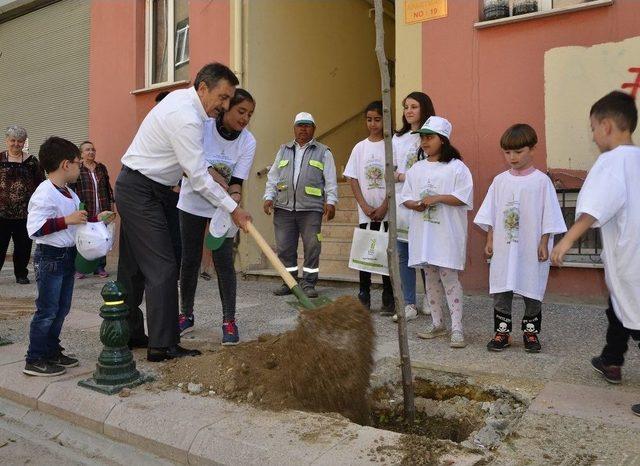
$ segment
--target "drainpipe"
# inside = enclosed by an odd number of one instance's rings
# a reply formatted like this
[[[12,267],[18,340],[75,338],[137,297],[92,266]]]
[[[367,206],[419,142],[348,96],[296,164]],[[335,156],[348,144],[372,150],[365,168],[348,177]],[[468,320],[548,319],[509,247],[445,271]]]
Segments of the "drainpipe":
[[[240,81],[240,86],[246,88],[247,85],[245,77],[245,36],[244,32],[245,18],[245,11],[246,9],[245,0],[232,0],[232,7],[233,41],[232,59],[234,70]]]

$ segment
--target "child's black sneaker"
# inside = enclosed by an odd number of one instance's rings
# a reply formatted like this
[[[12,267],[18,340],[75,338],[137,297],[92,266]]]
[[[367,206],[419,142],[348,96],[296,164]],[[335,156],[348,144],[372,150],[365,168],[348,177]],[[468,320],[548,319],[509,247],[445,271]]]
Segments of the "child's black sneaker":
[[[537,353],[541,351],[541,345],[537,336],[537,334],[529,332],[524,332],[523,337],[525,351],[531,353]]]
[[[487,344],[487,349],[490,351],[499,352],[510,346],[510,337],[509,333],[497,332],[493,339]]]
[[[634,404],[631,409],[632,411],[635,415],[640,416],[640,404]]]
[[[594,370],[602,375],[606,381],[612,384],[620,384],[622,379],[621,374],[621,366],[611,365],[607,365],[602,357],[598,356],[591,359],[591,364]]]
[[[370,310],[371,300],[370,294],[362,291],[360,291],[358,295],[358,298],[360,302],[366,309]]]
[[[56,357],[46,361],[52,364],[61,366],[65,368],[77,367],[79,364],[79,360],[75,358],[65,355],[61,351]]]
[[[27,362],[23,371],[24,374],[33,376],[48,377],[56,376],[64,374],[66,371],[65,367],[43,360],[39,360],[32,363]]]

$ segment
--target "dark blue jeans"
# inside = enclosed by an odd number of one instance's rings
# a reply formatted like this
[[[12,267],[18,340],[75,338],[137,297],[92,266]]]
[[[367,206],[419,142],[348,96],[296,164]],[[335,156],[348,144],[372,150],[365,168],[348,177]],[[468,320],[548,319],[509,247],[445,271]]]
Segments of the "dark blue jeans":
[[[36,300],[36,311],[30,324],[30,340],[26,360],[30,363],[43,359],[50,359],[55,357],[60,349],[59,338],[65,318],[69,312],[73,295],[76,247],[60,248],[38,244],[34,256],[34,268],[38,292]]]

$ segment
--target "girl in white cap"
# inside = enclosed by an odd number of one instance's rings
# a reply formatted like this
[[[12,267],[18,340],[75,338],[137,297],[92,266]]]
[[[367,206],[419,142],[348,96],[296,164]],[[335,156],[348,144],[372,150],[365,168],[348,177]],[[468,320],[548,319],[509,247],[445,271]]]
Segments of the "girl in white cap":
[[[407,173],[400,201],[406,207],[412,211],[409,226],[409,267],[426,269],[427,304],[432,316],[432,323],[424,333],[417,333],[420,338],[430,339],[447,334],[443,319],[443,299],[447,302],[451,316],[452,327],[450,347],[461,348],[465,346],[462,322],[463,293],[457,272],[464,269],[466,254],[467,230],[467,212],[472,209],[473,184],[471,173],[461,160],[460,152],[450,144],[451,124],[444,118],[431,116],[417,132],[421,138],[421,150],[427,158],[416,163]]]

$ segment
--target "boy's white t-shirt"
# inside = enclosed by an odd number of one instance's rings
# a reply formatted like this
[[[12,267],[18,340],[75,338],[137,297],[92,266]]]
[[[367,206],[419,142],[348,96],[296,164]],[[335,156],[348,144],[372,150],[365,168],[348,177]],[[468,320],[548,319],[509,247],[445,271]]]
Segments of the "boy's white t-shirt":
[[[394,165],[399,173],[405,174],[418,160],[418,151],[420,147],[420,138],[419,134],[412,134],[408,132],[400,136],[394,135],[392,139],[393,155]],[[403,189],[404,181],[395,183],[397,209],[396,210],[398,240],[408,242],[408,236],[409,222],[411,211],[402,205],[399,199]]]
[[[463,271],[466,260],[467,223],[467,212],[473,208],[473,183],[470,171],[462,161],[455,159],[448,163],[432,162],[425,160],[418,161],[407,171],[404,186],[400,198],[401,202],[412,200],[417,201],[428,195],[452,195],[466,204],[462,206],[452,206],[441,203],[431,206],[422,212],[410,210],[409,239],[409,254],[408,265],[414,267],[433,265]]]
[[[538,258],[538,245],[543,234],[550,234],[548,249],[550,254],[553,244],[553,235],[566,232],[566,228],[554,186],[549,177],[537,169],[528,175],[516,176],[507,171],[495,177],[473,222],[486,231],[491,227],[493,231],[493,254],[490,267],[490,294],[510,291],[539,301],[543,300],[549,273],[550,261],[540,262]]]
[[[43,244],[61,248],[66,247],[71,247],[75,245],[75,231],[78,225],[69,225],[67,228],[48,235],[36,237],[34,234],[41,229],[48,219],[65,217],[71,214],[78,209],[80,202],[79,198],[71,189],[67,188],[73,198],[68,198],[60,192],[51,181],[47,179],[41,183],[30,198],[28,205],[27,230],[30,238],[38,244]]]
[[[248,178],[255,154],[256,146],[255,138],[247,129],[243,129],[238,137],[233,140],[226,140],[218,132],[215,119],[207,119],[204,124],[203,143],[204,152],[207,165],[216,168],[225,178],[228,182],[232,176],[245,180]],[[211,218],[217,209],[209,201],[193,189],[187,177],[183,177],[177,207],[181,210],[198,216]]]
[[[383,204],[386,196],[385,179],[385,151],[384,140],[376,142],[372,142],[366,139],[357,143],[353,149],[344,171],[344,176],[357,180],[366,203],[372,207],[376,208]],[[371,221],[358,205],[359,224],[371,222]],[[386,214],[383,221],[387,220]]]
[[[603,245],[602,260],[604,264],[606,281],[615,313],[626,329],[640,330],[640,154],[640,148],[632,145],[622,145],[610,151],[601,154],[591,169],[579,194],[576,209],[576,219],[583,214],[589,214],[597,220],[593,227],[600,227]]]

